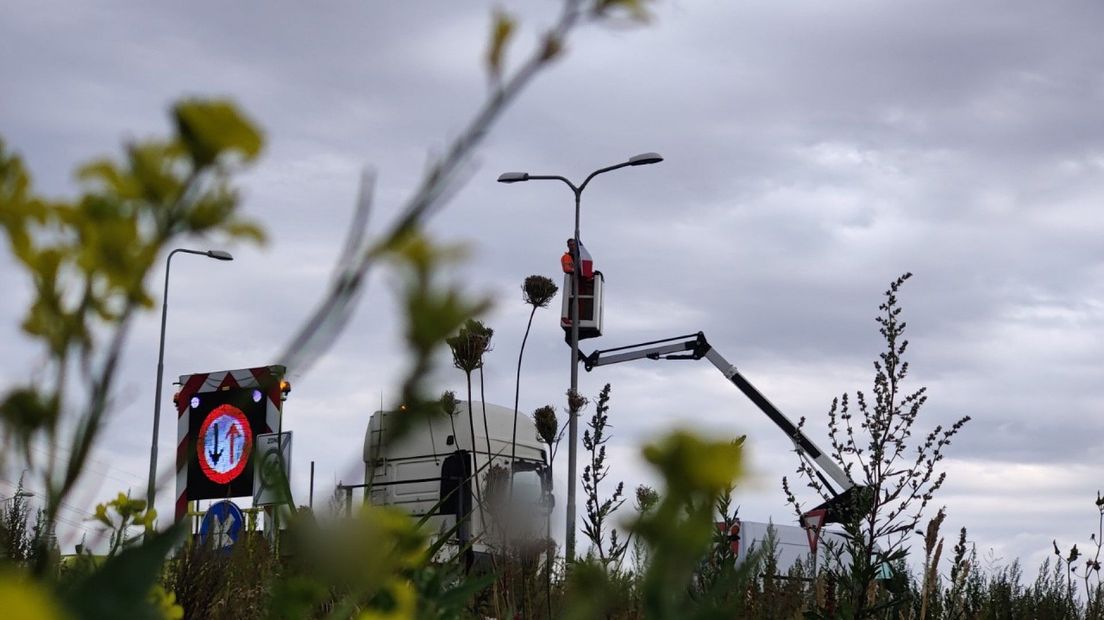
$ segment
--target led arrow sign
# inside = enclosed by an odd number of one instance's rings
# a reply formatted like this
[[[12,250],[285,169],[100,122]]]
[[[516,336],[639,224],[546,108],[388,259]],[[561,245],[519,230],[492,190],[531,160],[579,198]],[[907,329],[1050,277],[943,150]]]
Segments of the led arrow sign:
[[[210,480],[218,484],[228,484],[242,474],[249,457],[253,441],[253,433],[246,415],[232,404],[223,404],[213,409],[206,417],[200,427],[196,444],[200,467],[204,475]]]

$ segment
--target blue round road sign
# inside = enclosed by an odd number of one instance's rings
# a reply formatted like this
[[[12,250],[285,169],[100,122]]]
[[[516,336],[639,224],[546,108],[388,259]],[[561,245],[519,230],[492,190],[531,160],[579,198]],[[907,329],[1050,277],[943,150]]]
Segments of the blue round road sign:
[[[200,529],[200,543],[204,545],[210,544],[213,549],[220,550],[229,550],[238,539],[245,528],[244,516],[241,510],[232,501],[224,500],[211,505],[203,519]]]

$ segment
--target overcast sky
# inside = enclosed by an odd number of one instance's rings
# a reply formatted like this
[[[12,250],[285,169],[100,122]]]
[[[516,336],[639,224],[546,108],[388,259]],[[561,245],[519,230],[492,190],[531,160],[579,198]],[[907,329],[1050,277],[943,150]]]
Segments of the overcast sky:
[[[527,314],[518,286],[530,273],[554,276],[572,224],[572,193],[556,183],[496,184],[499,172],[517,170],[575,178],[645,150],[663,153],[663,164],[617,171],[594,181],[583,196],[583,238],[606,278],[606,337],[582,345],[588,351],[700,331],[790,417],[807,416],[812,439],[826,445],[826,414],[833,395],[869,389],[880,342],[873,318],[886,285],[905,270],[916,274],[900,295],[909,327],[912,386],[928,385],[930,398],[917,425],[922,432],[967,414],[974,418],[947,453],[948,484],[933,504],[948,506],[947,536],[966,525],[982,557],[1023,558],[1031,570],[1058,543],[1085,545],[1096,526],[1095,493],[1100,488],[1104,365],[1104,221],[1097,206],[1104,193],[1104,4],[1086,2],[683,1],[658,3],[649,26],[588,26],[576,32],[563,56],[508,110],[479,151],[467,182],[430,227],[440,239],[471,244],[473,258],[458,274],[470,291],[494,296],[495,351],[486,360],[487,399],[510,406],[516,357]],[[362,170],[377,174],[373,232],[396,213],[429,159],[455,137],[487,92],[482,61],[493,4],[481,2],[183,3],[6,1],[0,33],[0,135],[25,157],[41,193],[73,196],[73,166],[95,156],[118,153],[122,141],[168,133],[167,107],[187,95],[232,96],[267,133],[261,162],[239,179],[246,213],[264,222],[272,242],[264,248],[235,244],[232,264],[181,255],[173,264],[166,357],[165,407],[180,374],[270,364],[322,293],[350,218]],[[746,433],[754,474],[738,497],[745,520],[792,522],[778,483],[796,464],[789,441],[707,363],[643,361],[581,375],[581,391],[592,396],[612,382],[613,476],[630,487],[655,480],[637,456],[642,443],[677,425],[716,435]],[[403,361],[392,275],[378,272],[340,343],[307,374],[294,375],[284,426],[295,432],[293,485],[305,504],[310,460],[317,461],[317,499],[336,481],[361,482],[361,440],[371,412],[394,399]],[[125,488],[144,496],[160,318],[152,311],[135,323],[110,423],[67,518]],[[538,313],[523,370],[522,409],[561,403],[568,384],[569,356],[553,310]],[[0,389],[26,381],[44,357],[17,329],[31,286],[5,252],[0,258]],[[556,2],[499,3],[522,22],[513,61],[555,17]],[[171,515],[175,423],[162,422],[159,511]],[[462,389],[462,373],[445,369],[438,376],[440,388]],[[180,245],[221,248],[219,240],[195,239]],[[9,470],[0,486],[5,492],[19,472]],[[160,292],[159,269],[147,283]]]

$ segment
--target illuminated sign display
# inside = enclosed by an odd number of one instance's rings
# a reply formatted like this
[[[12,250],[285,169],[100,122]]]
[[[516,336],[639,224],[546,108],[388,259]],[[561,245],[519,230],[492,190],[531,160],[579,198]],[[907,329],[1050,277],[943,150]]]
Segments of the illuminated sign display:
[[[233,405],[225,404],[217,407],[207,415],[199,430],[197,445],[197,450],[200,467],[206,477],[215,483],[226,484],[238,477],[242,473],[251,451],[253,435],[250,425],[244,413]]]
[[[188,490],[189,499],[227,498],[253,495],[254,438],[257,433],[265,431],[266,397],[258,390],[251,387],[196,393],[189,402],[190,411],[189,422],[192,444],[189,457]]]

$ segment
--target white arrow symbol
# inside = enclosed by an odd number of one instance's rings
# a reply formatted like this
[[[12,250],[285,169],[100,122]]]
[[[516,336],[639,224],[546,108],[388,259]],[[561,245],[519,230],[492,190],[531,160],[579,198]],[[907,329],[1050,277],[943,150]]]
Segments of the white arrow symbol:
[[[214,545],[215,549],[221,549],[232,545],[234,541],[229,533],[234,521],[230,513],[228,513],[221,519],[216,516],[214,520],[214,532],[215,536]]]

